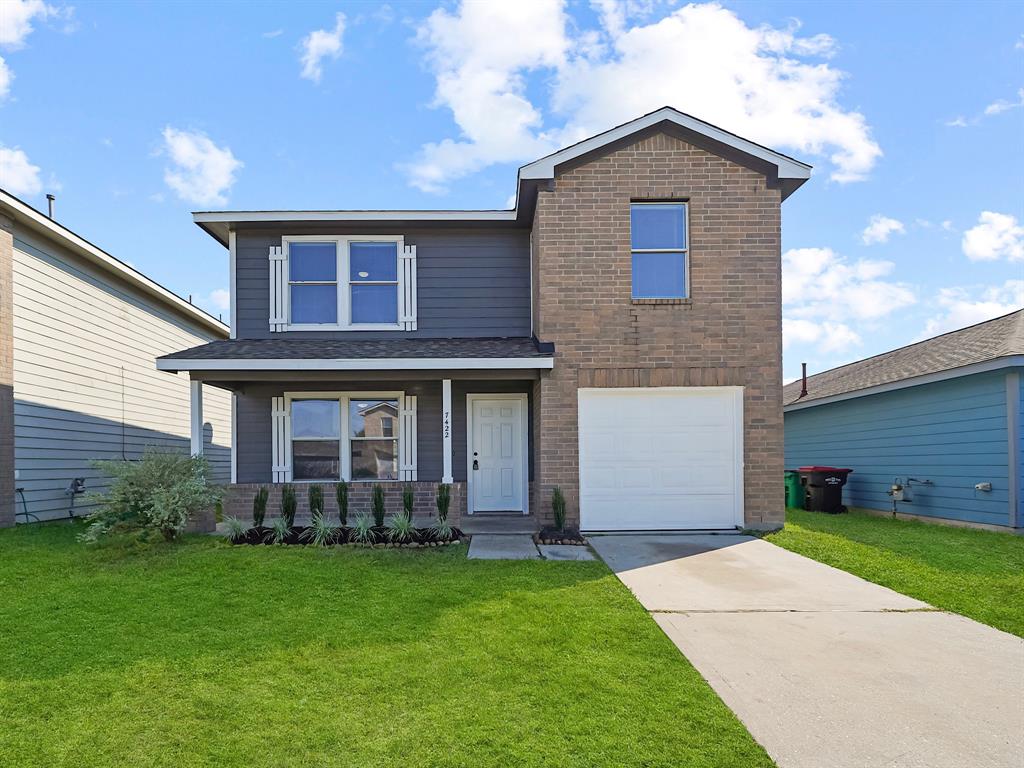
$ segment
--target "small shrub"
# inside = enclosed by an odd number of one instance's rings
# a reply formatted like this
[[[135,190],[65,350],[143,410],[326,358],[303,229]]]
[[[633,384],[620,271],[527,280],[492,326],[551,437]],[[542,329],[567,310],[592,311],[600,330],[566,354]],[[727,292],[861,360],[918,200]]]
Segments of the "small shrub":
[[[335,543],[340,528],[330,523],[325,515],[321,513],[313,516],[310,527],[303,531],[300,537],[303,541],[308,541],[314,545],[324,547]]]
[[[453,529],[447,519],[439,518],[437,522],[429,529],[430,534],[438,541],[450,541],[453,536]]]
[[[371,504],[374,521],[377,527],[381,527],[384,525],[385,511],[385,496],[383,487],[379,484],[374,484],[372,492],[372,497]]]
[[[442,483],[437,486],[436,499],[437,513],[439,522],[447,520],[448,512],[450,504],[450,485],[446,483]]]
[[[241,540],[245,537],[246,529],[245,525],[237,518],[233,516],[228,516],[223,521],[225,538],[232,542],[236,542]]]
[[[413,518],[413,514],[415,499],[413,487],[409,484],[406,484],[403,488],[403,495],[402,499],[403,503],[403,510],[411,521]]]
[[[184,453],[147,451],[141,460],[96,462],[95,466],[112,480],[107,492],[91,497],[99,505],[87,518],[87,527],[80,539],[91,542],[113,532],[138,533],[144,538],[152,534],[158,534],[168,541],[176,539],[195,515],[216,505],[222,495],[222,489],[208,482],[208,464],[202,456],[190,456]]]
[[[348,483],[342,480],[336,484],[335,489],[336,497],[339,513],[340,524],[344,527],[348,525],[348,494],[349,492]]]
[[[253,526],[256,528],[262,528],[265,518],[269,495],[269,489],[265,486],[260,486],[256,492],[253,502]]]
[[[313,484],[308,487],[308,503],[311,520],[319,516],[322,517],[324,512],[324,499],[322,486],[318,484]]]
[[[296,496],[294,487],[286,483],[282,488],[281,495],[281,518],[285,520],[288,527],[294,526],[297,504]]]
[[[564,530],[566,514],[566,504],[564,496],[560,488],[555,486],[552,493],[552,510],[555,528],[560,531]]]
[[[361,513],[356,516],[352,530],[352,537],[354,541],[366,544],[370,544],[374,543],[376,537],[373,527],[373,522],[369,516],[365,513]]]
[[[291,527],[288,522],[284,517],[280,517],[273,520],[270,526],[270,530],[266,535],[264,540],[274,544],[280,544],[284,543],[291,531]]]
[[[393,517],[387,530],[387,536],[390,541],[396,543],[405,543],[413,541],[415,538],[416,531],[411,518],[404,510],[403,512]]]

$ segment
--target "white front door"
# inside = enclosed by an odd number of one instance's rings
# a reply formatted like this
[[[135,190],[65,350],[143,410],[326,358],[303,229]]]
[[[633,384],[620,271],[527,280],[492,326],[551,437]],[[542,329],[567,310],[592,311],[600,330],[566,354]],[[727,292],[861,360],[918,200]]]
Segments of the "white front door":
[[[525,511],[526,443],[524,429],[526,402],[525,396],[491,398],[485,395],[469,395],[470,419],[468,454],[472,512],[505,511]]]

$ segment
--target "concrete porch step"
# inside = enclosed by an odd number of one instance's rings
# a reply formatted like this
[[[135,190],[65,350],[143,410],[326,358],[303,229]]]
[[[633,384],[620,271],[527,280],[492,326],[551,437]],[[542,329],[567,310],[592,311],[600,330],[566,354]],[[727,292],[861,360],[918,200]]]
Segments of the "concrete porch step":
[[[459,526],[464,532],[470,535],[479,534],[533,534],[537,529],[536,517],[529,515],[524,515],[517,513],[479,513],[472,515],[464,515]]]

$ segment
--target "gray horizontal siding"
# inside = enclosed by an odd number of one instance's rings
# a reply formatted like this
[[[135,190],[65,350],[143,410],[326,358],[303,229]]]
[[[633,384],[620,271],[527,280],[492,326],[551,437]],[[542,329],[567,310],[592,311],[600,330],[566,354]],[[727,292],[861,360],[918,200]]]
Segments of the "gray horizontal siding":
[[[239,483],[269,483],[271,479],[271,398],[283,395],[285,391],[400,391],[417,396],[417,479],[423,481],[439,481],[442,476],[443,460],[442,456],[441,413],[442,386],[440,381],[390,382],[346,382],[337,385],[321,382],[310,384],[255,384],[246,386],[238,395],[237,410],[237,478]],[[455,481],[466,481],[467,470],[466,397],[467,393],[512,392],[532,393],[532,381],[465,381],[455,380],[452,387],[453,411],[453,476]],[[533,458],[531,449],[529,467],[532,480]],[[532,448],[532,419],[527,419],[531,430],[529,441]]]
[[[1009,519],[1008,497],[1009,493],[1008,440],[1005,373],[995,372],[925,385],[790,412],[785,415],[785,451],[787,468],[816,464],[849,467],[854,470],[843,493],[847,505],[884,510],[892,507],[887,492],[895,477],[932,480],[932,485],[913,485],[913,502],[899,504],[900,511],[919,515],[1007,526]],[[992,492],[975,491],[975,483],[992,482]]]
[[[403,234],[407,244],[417,245],[418,329],[414,332],[347,332],[315,331],[289,332],[287,336],[295,338],[322,338],[451,337],[530,336],[530,289],[529,232],[513,228],[483,232],[478,230],[396,230],[393,226],[369,229],[332,230],[331,234]],[[241,231],[236,236],[236,291],[237,337],[254,339],[269,338],[269,246],[280,245],[282,236],[312,233],[308,230],[289,230]]]
[[[70,502],[65,490],[73,478],[85,477],[88,491],[101,492],[107,483],[94,461],[138,458],[148,448],[188,451],[190,444],[188,377],[156,371],[155,357],[212,340],[215,335],[105,271],[33,232],[15,232],[13,275],[15,469],[30,512],[44,519],[66,516]],[[204,387],[205,444],[214,479],[221,483],[230,480],[230,395],[222,390]],[[89,500],[81,497],[75,502],[77,511],[89,511]]]

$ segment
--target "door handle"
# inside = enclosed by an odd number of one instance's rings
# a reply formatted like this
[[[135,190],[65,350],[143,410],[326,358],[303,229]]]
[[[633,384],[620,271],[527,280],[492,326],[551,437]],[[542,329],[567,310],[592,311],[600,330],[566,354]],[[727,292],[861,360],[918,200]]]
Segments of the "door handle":
[[[479,464],[478,460],[474,459],[472,469],[475,470],[479,470]]]

